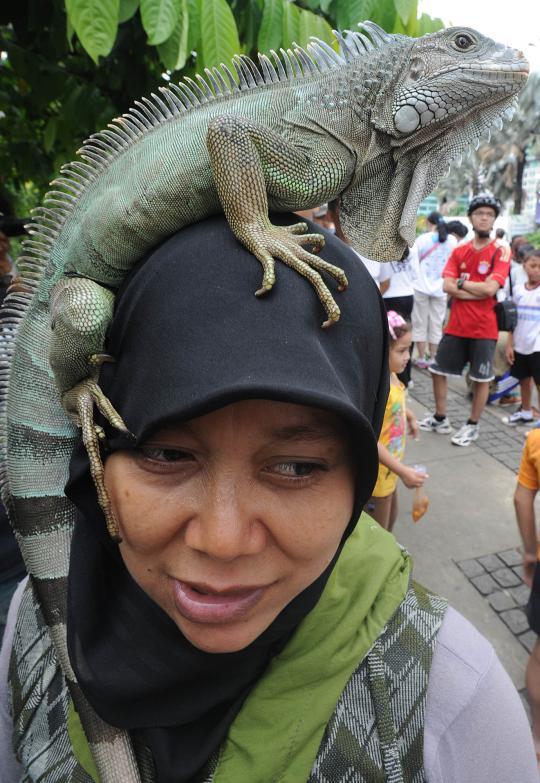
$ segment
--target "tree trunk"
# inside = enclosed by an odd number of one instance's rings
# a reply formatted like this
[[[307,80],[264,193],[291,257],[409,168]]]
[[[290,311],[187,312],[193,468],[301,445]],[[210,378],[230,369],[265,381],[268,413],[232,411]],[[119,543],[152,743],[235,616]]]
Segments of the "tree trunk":
[[[516,179],[514,191],[514,212],[517,216],[521,214],[523,205],[523,175],[526,162],[526,153],[527,147],[525,146],[520,149],[520,155],[518,155],[516,166]]]

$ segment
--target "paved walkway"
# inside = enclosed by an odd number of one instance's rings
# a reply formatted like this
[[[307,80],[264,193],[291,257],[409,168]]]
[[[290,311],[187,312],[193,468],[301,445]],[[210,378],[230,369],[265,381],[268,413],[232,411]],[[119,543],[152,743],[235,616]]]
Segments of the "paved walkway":
[[[412,492],[399,483],[400,511],[394,533],[414,556],[416,577],[427,586],[441,593],[490,640],[518,689],[523,689],[523,675],[530,647],[535,639],[527,627],[523,611],[527,591],[522,582],[518,548],[520,543],[513,506],[513,495],[526,429],[522,427],[515,429],[505,426],[500,419],[510,411],[490,405],[481,420],[481,433],[477,442],[466,448],[451,445],[450,436],[421,432],[417,441],[408,441],[406,464],[425,463],[431,476],[425,486],[431,502],[427,513],[416,525],[411,518]],[[410,405],[419,419],[433,410],[431,378],[427,372],[414,369],[414,387],[410,392]],[[457,379],[450,382],[448,414],[456,429],[467,420],[470,406],[464,381]]]

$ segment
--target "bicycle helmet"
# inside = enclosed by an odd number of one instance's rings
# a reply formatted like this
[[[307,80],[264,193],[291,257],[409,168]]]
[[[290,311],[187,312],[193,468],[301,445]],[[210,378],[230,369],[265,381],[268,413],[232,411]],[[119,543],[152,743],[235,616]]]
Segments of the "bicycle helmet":
[[[487,206],[494,209],[496,217],[499,216],[501,209],[501,202],[496,198],[490,194],[486,193],[482,193],[473,197],[469,204],[467,215],[469,216],[478,208]]]

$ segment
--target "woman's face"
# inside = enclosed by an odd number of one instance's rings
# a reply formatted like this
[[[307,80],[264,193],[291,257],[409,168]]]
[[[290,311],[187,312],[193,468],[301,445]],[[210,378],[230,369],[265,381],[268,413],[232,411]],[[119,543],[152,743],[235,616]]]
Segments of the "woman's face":
[[[263,632],[290,601],[314,581],[332,560],[352,513],[354,494],[354,472],[344,423],[334,414],[307,406],[263,400],[243,400],[197,418],[160,430],[140,450],[116,452],[106,460],[105,481],[121,529],[120,553],[133,579],[171,618],[194,646],[212,653],[232,652],[245,648]]]

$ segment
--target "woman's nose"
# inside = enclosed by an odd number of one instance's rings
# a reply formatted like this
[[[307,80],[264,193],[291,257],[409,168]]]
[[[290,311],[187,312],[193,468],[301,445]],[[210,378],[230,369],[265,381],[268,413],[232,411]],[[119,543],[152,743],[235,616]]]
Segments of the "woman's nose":
[[[187,545],[215,559],[230,561],[242,556],[258,554],[265,548],[267,536],[264,523],[257,514],[253,496],[254,490],[241,485],[232,478],[227,481],[209,482],[206,486],[203,499],[196,514],[190,519],[185,534],[185,541]]]

